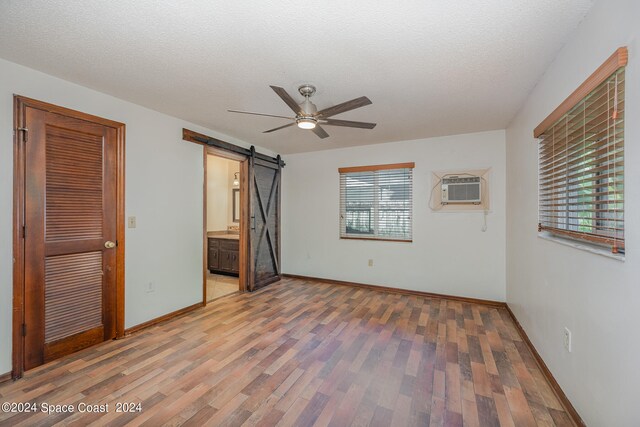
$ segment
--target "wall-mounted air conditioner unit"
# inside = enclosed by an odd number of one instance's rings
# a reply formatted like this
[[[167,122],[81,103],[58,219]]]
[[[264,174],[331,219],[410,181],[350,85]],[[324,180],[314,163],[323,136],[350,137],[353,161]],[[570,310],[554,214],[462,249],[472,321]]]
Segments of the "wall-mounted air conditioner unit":
[[[442,194],[441,199],[442,205],[455,203],[464,204],[479,204],[482,202],[481,195],[481,177],[477,176],[468,176],[450,175],[442,178],[441,190]]]

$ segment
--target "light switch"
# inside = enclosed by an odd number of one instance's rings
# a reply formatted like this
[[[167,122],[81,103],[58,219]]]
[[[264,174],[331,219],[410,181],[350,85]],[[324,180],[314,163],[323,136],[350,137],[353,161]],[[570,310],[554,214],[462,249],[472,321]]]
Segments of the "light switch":
[[[136,218],[135,216],[132,216],[128,217],[128,228],[136,228]]]

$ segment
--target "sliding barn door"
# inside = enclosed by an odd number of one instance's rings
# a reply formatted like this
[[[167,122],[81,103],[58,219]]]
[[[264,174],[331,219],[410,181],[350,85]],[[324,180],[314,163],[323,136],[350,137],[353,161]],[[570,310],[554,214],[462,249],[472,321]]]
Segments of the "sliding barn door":
[[[27,106],[23,123],[29,129],[25,145],[25,247],[24,318],[24,368],[29,369],[69,353],[115,337],[116,331],[116,177],[117,131],[113,128]]]
[[[249,166],[249,224],[250,228],[249,247],[248,290],[253,291],[279,280],[281,276],[280,263],[280,215],[281,177],[280,156],[277,164],[256,158],[252,146],[252,153]]]

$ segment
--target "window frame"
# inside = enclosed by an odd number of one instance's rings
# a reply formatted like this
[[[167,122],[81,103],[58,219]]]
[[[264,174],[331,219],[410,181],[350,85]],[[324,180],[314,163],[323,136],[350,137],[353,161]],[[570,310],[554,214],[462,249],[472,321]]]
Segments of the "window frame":
[[[409,243],[413,242],[413,169],[416,167],[414,162],[350,167],[339,168],[339,191],[340,195],[339,206],[339,238],[345,240],[360,240],[379,241],[402,242]],[[389,210],[380,206],[380,201],[377,195],[380,187],[380,176],[376,173],[380,171],[399,170],[403,169],[412,169],[409,174],[410,182],[409,187],[410,191],[409,208],[409,230],[407,238],[396,236],[385,237],[380,231],[380,223],[379,212]],[[373,172],[373,196],[372,205],[369,211],[369,224],[372,224],[373,229],[373,233],[360,235],[356,233],[347,233],[346,214],[348,210],[345,201],[345,196],[346,185],[343,185],[343,175],[345,179],[349,174],[362,173]],[[355,210],[363,210],[363,208],[355,208]]]
[[[538,232],[564,237],[598,247],[609,246],[613,253],[625,253],[624,235],[624,109],[621,118],[617,117],[617,107],[620,103],[624,107],[624,85],[622,91],[622,99],[617,96],[618,75],[623,75],[628,61],[628,52],[626,47],[621,47],[614,52],[598,69],[534,129],[534,137],[539,138],[538,147]],[[607,104],[606,112],[613,111],[613,117],[607,117],[606,125],[599,123],[607,133],[606,141],[602,143],[604,136],[589,143],[590,150],[601,151],[606,149],[606,154],[601,153],[588,160],[587,154],[582,155],[587,163],[582,171],[579,165],[580,155],[574,158],[576,144],[574,139],[570,155],[566,150],[564,156],[553,154],[549,157],[549,147],[556,148],[554,131],[558,128],[566,133],[565,148],[569,142],[569,117],[582,106],[583,110],[592,95],[616,78],[614,105]],[[562,217],[560,208],[555,215],[551,206],[561,206],[566,203],[567,215],[561,227],[560,222]],[[563,162],[567,165],[574,162],[571,167],[575,172],[569,173],[568,169],[563,176],[561,170]],[[585,213],[591,225],[584,226],[581,218]],[[580,137],[585,145],[587,140],[586,130]],[[551,193],[549,186],[554,180],[558,181]],[[579,188],[581,183],[590,183],[586,189]],[[607,187],[613,188],[613,200],[611,196],[611,190],[605,191]],[[617,126],[621,126],[619,143]],[[579,193],[583,190],[589,190],[586,195]],[[622,188],[622,193],[617,192],[618,185]],[[607,212],[602,211],[602,206],[607,206]],[[608,135],[613,126],[613,136]],[[575,213],[574,217],[569,217],[569,213]],[[562,130],[562,121],[566,124]],[[588,168],[590,162],[594,168]],[[576,209],[569,209],[572,204]],[[563,178],[565,183],[563,189],[562,184]],[[579,230],[586,227],[590,230]],[[619,152],[616,144],[620,144]],[[608,151],[612,150],[611,158]],[[560,142],[564,138],[559,136]]]

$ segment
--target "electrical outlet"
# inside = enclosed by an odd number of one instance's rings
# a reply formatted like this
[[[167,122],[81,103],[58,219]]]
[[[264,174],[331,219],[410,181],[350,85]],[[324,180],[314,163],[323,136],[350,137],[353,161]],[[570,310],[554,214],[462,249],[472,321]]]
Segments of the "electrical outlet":
[[[136,228],[136,218],[135,216],[132,216],[128,217],[128,228]]]
[[[567,328],[565,326],[564,330],[563,339],[563,344],[565,349],[570,353],[572,350],[572,335],[571,331]]]
[[[155,283],[153,282],[148,282],[145,289],[147,293],[150,293],[155,291]]]
[[[368,265],[369,267],[373,267],[374,263],[373,259],[369,259],[368,261]]]

